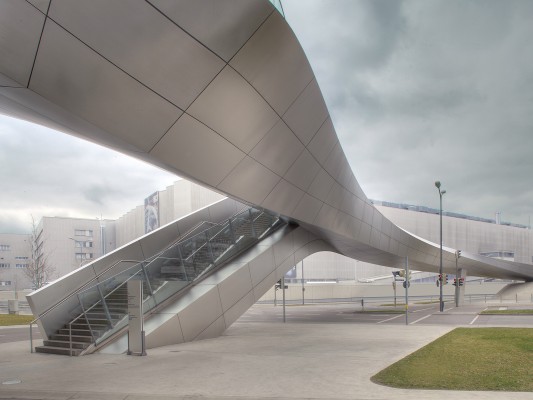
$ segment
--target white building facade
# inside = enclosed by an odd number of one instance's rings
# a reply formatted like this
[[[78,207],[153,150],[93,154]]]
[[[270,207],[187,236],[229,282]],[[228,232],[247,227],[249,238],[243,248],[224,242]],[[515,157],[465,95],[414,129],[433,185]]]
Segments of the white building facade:
[[[42,217],[37,226],[38,246],[42,248],[51,280],[54,280],[138,238],[147,232],[147,215],[148,205],[145,199],[145,204],[137,206],[116,220],[109,219],[105,220],[61,217]],[[157,228],[223,198],[222,195],[185,180],[179,180],[165,189],[150,195],[147,199],[157,198],[156,210]],[[31,257],[31,234],[0,234],[0,290],[15,290],[32,288],[32,284],[24,272]]]
[[[30,234],[0,234],[0,290],[17,290],[21,288],[31,287],[29,279],[24,272],[29,263],[30,245],[29,243],[30,239]]]
[[[38,225],[39,239],[54,279],[64,275],[105,254],[138,238],[147,232],[147,200],[144,205],[139,205],[116,220],[107,220],[52,217],[43,217]],[[496,221],[450,213],[443,213],[443,245],[474,253],[524,263],[533,263],[533,237],[529,228],[525,226],[500,223]],[[294,280],[319,281],[361,281],[390,275],[392,268],[402,268],[396,265],[380,266],[359,261],[331,252],[324,252],[311,255],[286,275]],[[181,180],[149,196],[151,207],[155,209],[157,226],[161,226],[221,199],[222,195],[185,180]],[[32,287],[23,270],[28,261],[30,235],[0,234],[0,290],[11,290]],[[402,228],[416,235],[435,243],[439,243],[439,211],[425,207],[374,201],[374,205],[383,215]]]
[[[454,248],[489,257],[529,264],[533,264],[533,234],[528,226],[502,222],[497,219],[490,219],[475,217],[449,212],[443,212],[443,246]],[[356,260],[331,252],[315,253],[303,261],[304,269],[302,277],[302,264],[298,265],[288,276],[299,281],[303,278],[307,281],[337,281],[350,280],[366,282],[370,279],[391,276],[391,268],[404,268],[400,265],[380,266]],[[373,201],[374,205],[384,216],[397,225],[411,233],[435,243],[440,243],[440,225],[439,210],[426,207],[378,201]],[[432,275],[428,273],[421,276]]]

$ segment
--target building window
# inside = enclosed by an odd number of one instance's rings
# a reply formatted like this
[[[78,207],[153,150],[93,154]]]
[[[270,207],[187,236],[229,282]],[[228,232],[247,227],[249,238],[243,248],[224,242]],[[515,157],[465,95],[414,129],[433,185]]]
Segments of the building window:
[[[92,237],[93,233],[93,231],[91,230],[75,230],[75,236],[81,236]]]
[[[511,251],[494,251],[490,252],[483,252],[479,254],[486,257],[494,258],[503,259],[510,259],[510,258],[514,259],[515,253]]]
[[[75,258],[76,256],[76,260],[86,260],[93,259],[93,253],[76,253]]]
[[[10,250],[10,245],[6,244],[0,244],[0,251],[6,251]]]
[[[16,256],[15,259],[18,260],[28,260],[29,258],[30,257],[22,256]]]
[[[0,281],[0,286],[11,286],[11,281]]]
[[[0,263],[0,268],[10,268],[10,264],[8,263]]]
[[[87,248],[92,248],[93,246],[93,242],[91,241],[75,241],[75,247],[80,248],[84,247]]]
[[[30,264],[16,264],[16,268],[27,268],[29,265]]]

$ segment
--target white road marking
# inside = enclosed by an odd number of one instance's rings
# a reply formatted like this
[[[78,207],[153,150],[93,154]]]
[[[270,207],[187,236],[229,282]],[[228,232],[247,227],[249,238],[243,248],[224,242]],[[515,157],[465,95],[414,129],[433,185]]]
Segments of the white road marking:
[[[433,307],[429,307],[429,308],[420,309],[412,311],[414,313],[420,312],[422,311],[426,311],[432,309],[433,309]]]
[[[478,318],[479,318],[479,315],[478,315],[468,324],[473,325]]]
[[[414,321],[409,324],[412,324],[410,325],[415,324],[433,315],[431,314],[429,314],[425,316]]]
[[[400,317],[404,317],[406,315],[404,314],[400,314],[396,316],[391,318],[376,322],[379,323],[377,324],[387,322],[395,319]]]

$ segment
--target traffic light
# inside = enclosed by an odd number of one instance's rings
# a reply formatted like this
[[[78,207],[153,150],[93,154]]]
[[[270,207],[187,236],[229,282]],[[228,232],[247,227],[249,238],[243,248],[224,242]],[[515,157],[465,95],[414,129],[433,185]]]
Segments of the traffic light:
[[[445,279],[444,283],[445,285],[448,284],[448,278],[449,280],[448,275],[449,274],[443,274],[445,275]]]
[[[408,271],[406,275],[406,269],[401,269],[403,270],[398,271],[400,277],[401,277],[408,281],[411,279],[411,271]]]
[[[457,286],[457,278],[454,278],[453,285],[453,286]]]
[[[464,278],[460,278],[459,281],[459,286],[463,286],[464,284]]]
[[[439,274],[438,277],[436,284],[438,288],[441,284],[442,286],[442,274]]]
[[[275,290],[282,289],[283,287],[281,282],[282,282],[281,278],[275,285]],[[285,284],[284,289],[288,289],[288,285],[286,285]]]

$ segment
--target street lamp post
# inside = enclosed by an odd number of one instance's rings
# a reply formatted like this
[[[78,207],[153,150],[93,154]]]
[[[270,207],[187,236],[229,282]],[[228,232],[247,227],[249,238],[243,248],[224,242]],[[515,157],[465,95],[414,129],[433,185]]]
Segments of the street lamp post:
[[[440,181],[435,181],[435,185],[438,190],[440,199],[440,257],[439,274],[440,280],[439,285],[440,291],[439,298],[440,308],[440,312],[444,312],[443,289],[443,284],[445,280],[443,276],[443,267],[442,256],[443,252],[442,247],[443,249],[442,238],[442,197],[446,192],[445,190],[441,190],[441,185]]]

